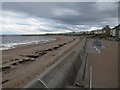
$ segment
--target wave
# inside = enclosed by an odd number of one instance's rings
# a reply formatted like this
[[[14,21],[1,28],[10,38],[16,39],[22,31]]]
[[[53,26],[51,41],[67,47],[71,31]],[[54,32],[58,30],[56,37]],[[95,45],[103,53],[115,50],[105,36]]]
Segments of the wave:
[[[23,46],[33,44],[45,43],[46,42],[55,40],[57,39],[50,39],[52,40],[47,40],[35,41],[25,42],[17,43],[13,43],[1,44],[0,46],[0,50],[5,50],[15,48],[19,46]]]

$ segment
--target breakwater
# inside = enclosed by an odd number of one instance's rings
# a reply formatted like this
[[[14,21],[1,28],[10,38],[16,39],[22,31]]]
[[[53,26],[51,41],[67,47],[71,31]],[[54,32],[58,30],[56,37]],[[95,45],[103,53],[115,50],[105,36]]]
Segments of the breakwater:
[[[71,86],[75,84],[76,79],[78,75],[78,72],[81,72],[80,77],[82,81],[84,78],[85,66],[86,56],[87,58],[86,49],[86,39],[84,38],[81,43],[78,44],[77,47],[76,47],[71,51],[64,57],[56,63],[53,65],[47,70],[41,74],[41,75],[31,82],[26,86],[24,87],[27,88],[42,88],[46,87],[51,88],[63,88],[67,86]]]

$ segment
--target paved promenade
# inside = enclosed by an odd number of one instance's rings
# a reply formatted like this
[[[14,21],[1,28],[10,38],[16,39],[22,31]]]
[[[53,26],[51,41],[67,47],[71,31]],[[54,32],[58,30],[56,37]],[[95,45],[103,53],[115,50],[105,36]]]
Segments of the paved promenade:
[[[100,53],[97,53],[93,47],[92,44],[93,40],[88,40],[87,45],[88,58],[87,63],[87,70],[86,72],[88,73],[86,73],[89,78],[90,69],[91,65],[92,67],[92,87],[95,88],[117,88],[118,86],[118,44],[117,42],[107,41],[101,41],[103,46],[106,48],[98,48],[100,51]],[[89,79],[88,77],[87,80],[88,85],[89,83]]]

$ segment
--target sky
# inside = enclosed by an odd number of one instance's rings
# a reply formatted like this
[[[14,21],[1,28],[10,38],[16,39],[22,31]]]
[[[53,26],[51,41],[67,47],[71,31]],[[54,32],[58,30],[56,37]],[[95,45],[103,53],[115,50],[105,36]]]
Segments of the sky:
[[[74,32],[89,31],[99,29],[107,25],[110,25],[111,28],[117,25],[118,25],[118,3],[116,2],[2,2],[2,19],[0,19],[0,24],[2,27],[2,34],[36,34],[55,33],[65,33]]]

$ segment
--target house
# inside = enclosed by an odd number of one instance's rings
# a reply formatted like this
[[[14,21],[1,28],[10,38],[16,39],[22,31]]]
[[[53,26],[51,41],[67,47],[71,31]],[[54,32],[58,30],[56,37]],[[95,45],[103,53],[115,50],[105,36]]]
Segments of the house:
[[[111,36],[120,38],[120,23],[119,25],[115,27],[112,29],[111,29],[110,33],[111,32],[110,34]]]
[[[111,29],[110,34],[110,36],[116,37],[116,29]]]
[[[101,30],[99,29],[95,31],[94,34],[103,34],[105,33]]]

